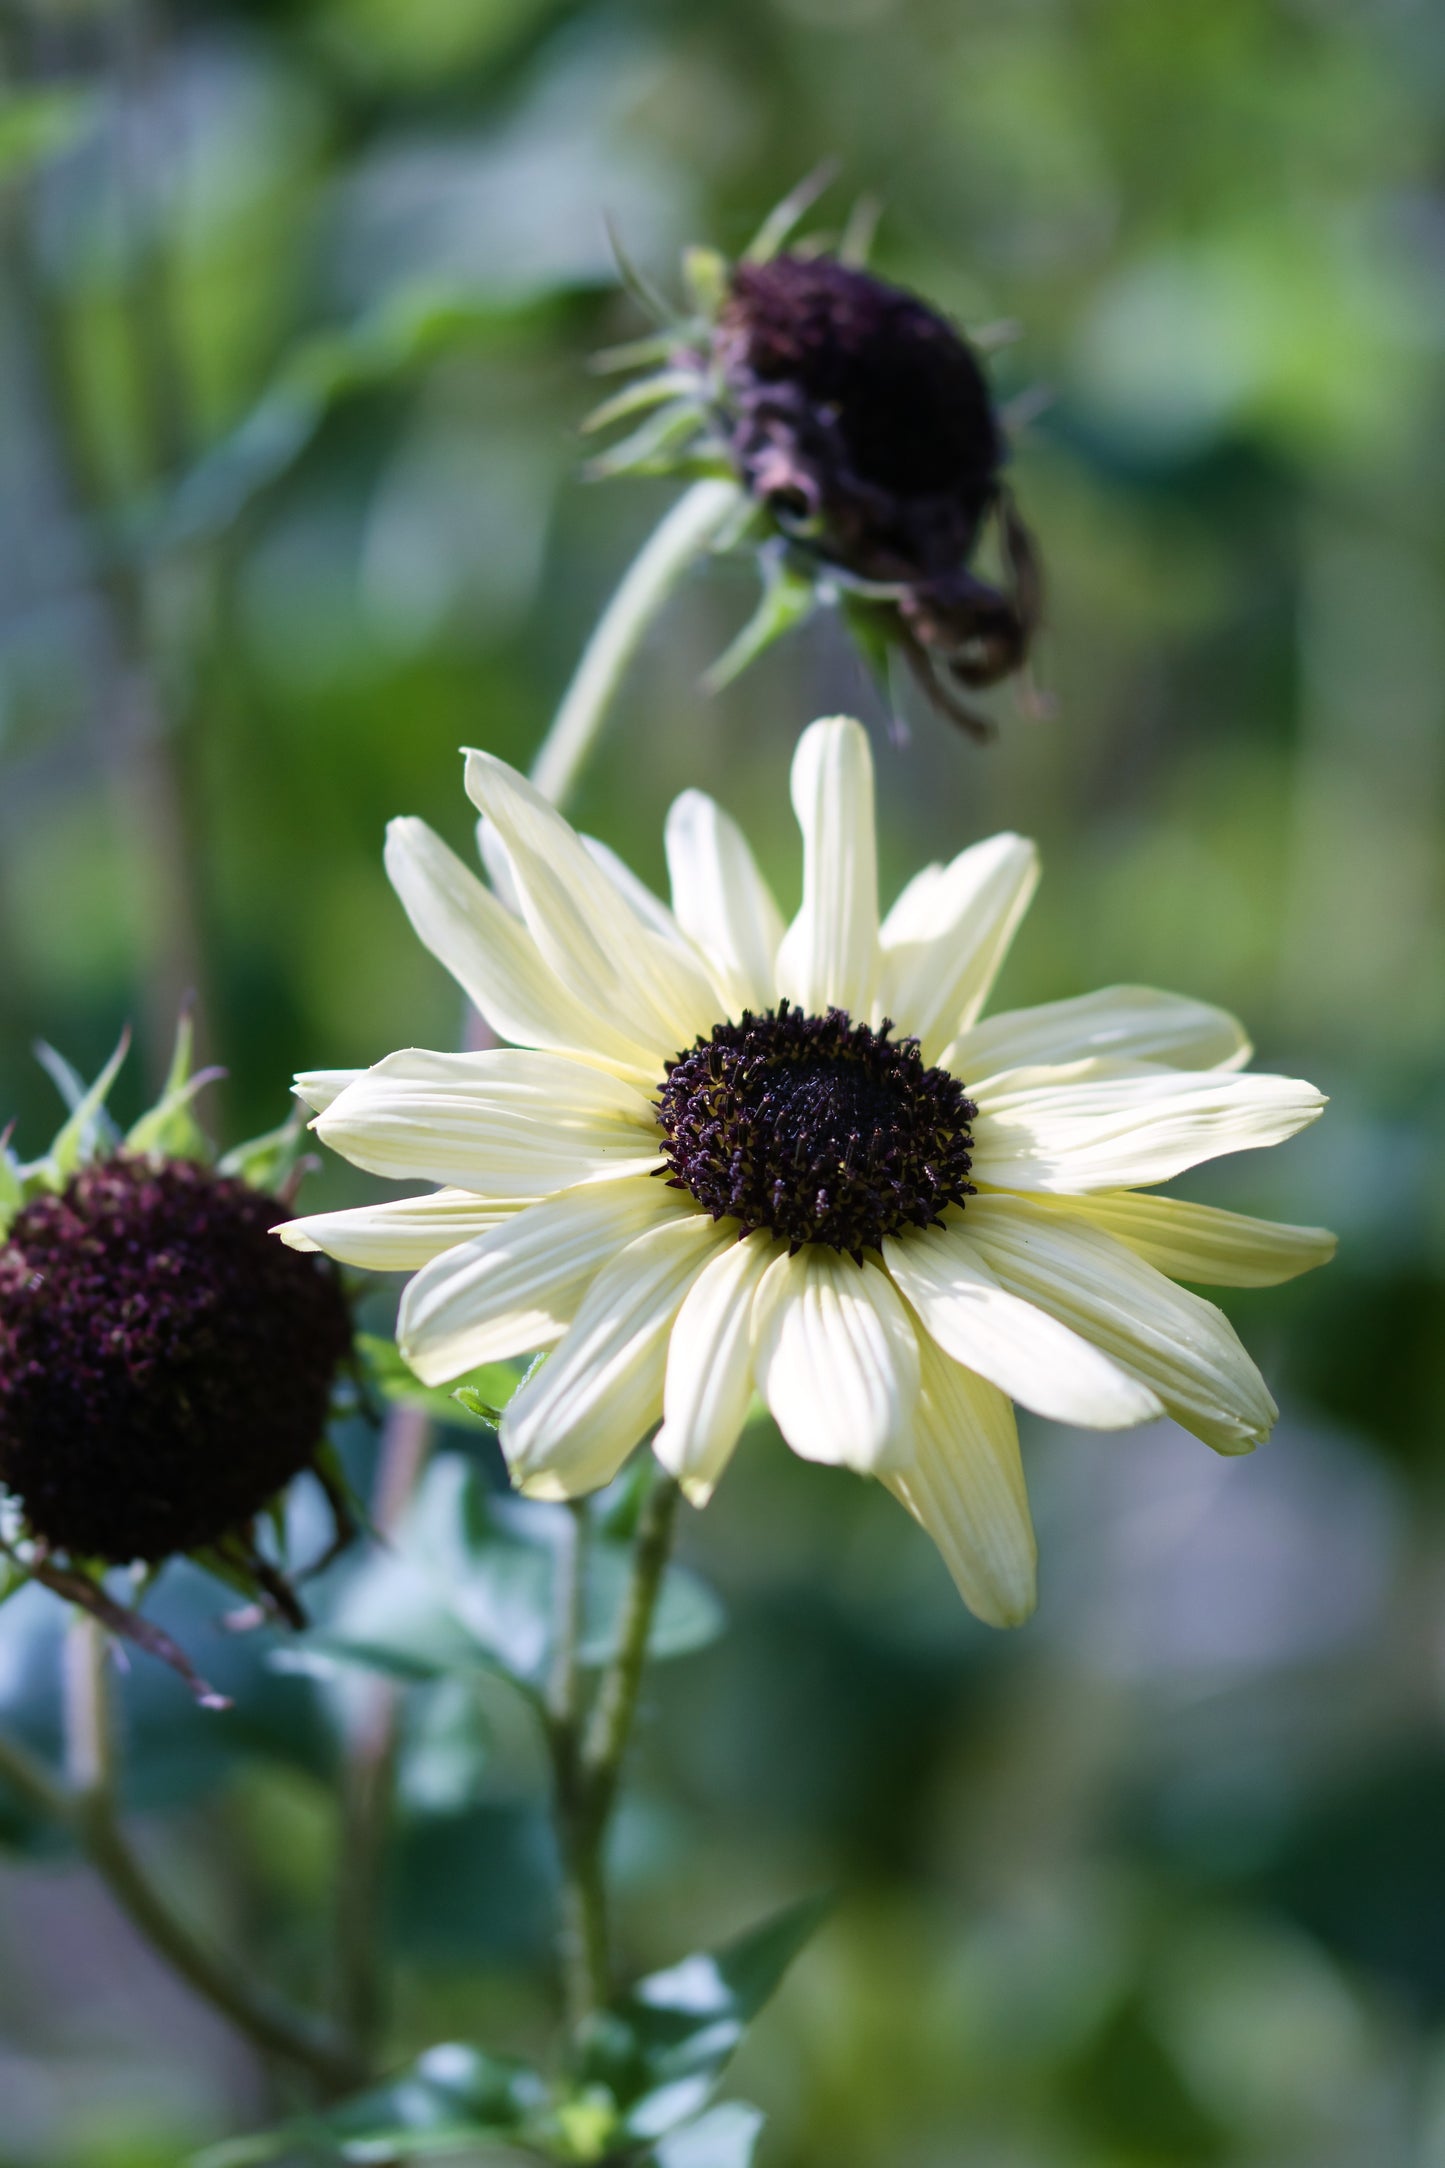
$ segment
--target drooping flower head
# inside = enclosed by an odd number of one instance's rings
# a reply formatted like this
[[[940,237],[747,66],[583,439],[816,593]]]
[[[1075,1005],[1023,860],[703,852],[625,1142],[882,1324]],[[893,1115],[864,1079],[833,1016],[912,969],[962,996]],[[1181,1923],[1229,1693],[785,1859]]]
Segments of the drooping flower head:
[[[197,1557],[289,1617],[298,1615],[288,1582],[257,1548],[252,1524],[301,1471],[315,1466],[324,1444],[333,1381],[352,1344],[349,1310],[334,1272],[273,1242],[278,1196],[241,1175],[277,1161],[273,1139],[255,1159],[244,1148],[230,1172],[215,1165],[189,1112],[195,1090],[184,1046],[163,1103],[121,1140],[105,1122],[105,1079],[45,1158],[25,1169],[7,1159],[8,1208],[0,1248],[0,1480],[19,1519],[12,1561],[83,1603],[89,1589],[102,1616],[147,1640],[145,1625],[104,1597],[99,1574],[108,1565],[156,1566],[183,1552]]]
[[[479,1053],[398,1052],[369,1070],[300,1077],[322,1138],[371,1172],[444,1185],[430,1193],[286,1223],[282,1238],[367,1268],[411,1270],[397,1328],[403,1353],[428,1384],[537,1348],[552,1351],[509,1404],[499,1433],[515,1482],[532,1496],[569,1497],[608,1483],[643,1436],[697,1504],[711,1494],[759,1393],[795,1452],[880,1477],[931,1532],[969,1605],[993,1623],[1017,1622],[1033,1606],[1034,1546],[1011,1402],[1064,1422],[1115,1429],[1167,1414],[1221,1452],[1243,1452],[1267,1435],[1277,1411],[1258,1372],[1219,1309],[1175,1282],[1267,1285],[1326,1260],[1334,1238],[1182,1202],[1153,1188],[1210,1156],[1277,1143],[1317,1117],[1324,1101],[1308,1083],[1245,1071],[1250,1049],[1234,1018],[1196,1000],[1129,986],[984,1019],[988,991],[1037,879],[1032,845],[1002,834],[918,873],[879,921],[869,744],[859,723],[842,717],[813,724],[797,748],[791,790],[804,844],[803,904],[787,928],[740,830],[709,797],[686,791],[666,821],[670,909],[601,847],[581,840],[525,780],[489,754],[467,755],[466,786],[492,832],[507,897],[492,892],[419,820],[392,823],[387,868],[418,933],[509,1045]]]
[[[813,250],[774,253],[790,222],[785,214],[735,265],[708,251],[691,251],[687,263],[693,308],[656,341],[622,353],[661,358],[662,367],[598,410],[592,427],[656,407],[631,437],[595,463],[599,473],[686,471],[730,474],[741,482],[753,515],[738,537],[761,545],[765,593],[758,615],[711,675],[723,683],[820,600],[837,602],[874,665],[898,652],[934,704],[977,734],[988,728],[968,696],[1024,669],[1042,610],[1041,581],[1033,547],[1002,478],[1008,449],[978,354],[961,332],[930,306],[851,261]],[[981,577],[973,561],[990,529],[998,543],[999,583]]]

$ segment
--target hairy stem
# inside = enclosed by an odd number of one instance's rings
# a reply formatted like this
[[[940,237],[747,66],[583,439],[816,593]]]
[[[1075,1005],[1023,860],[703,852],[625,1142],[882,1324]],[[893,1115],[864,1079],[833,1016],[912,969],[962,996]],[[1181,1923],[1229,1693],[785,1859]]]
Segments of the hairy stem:
[[[625,673],[652,623],[689,568],[713,540],[740,500],[738,486],[729,480],[711,479],[696,482],[663,519],[630,567],[594,630],[533,765],[532,780],[542,794],[560,807],[572,795]]]
[[[68,1637],[65,1662],[66,1785],[13,1741],[0,1740],[0,1772],[37,1810],[68,1825],[119,1906],[159,1957],[260,2050],[308,2073],[326,2095],[347,2090],[361,2075],[342,2043],[315,2020],[244,1977],[232,1963],[195,1934],[171,1909],[126,1838],[117,1819],[114,1733],[109,1694],[107,1636],[95,1620],[76,1613]]]

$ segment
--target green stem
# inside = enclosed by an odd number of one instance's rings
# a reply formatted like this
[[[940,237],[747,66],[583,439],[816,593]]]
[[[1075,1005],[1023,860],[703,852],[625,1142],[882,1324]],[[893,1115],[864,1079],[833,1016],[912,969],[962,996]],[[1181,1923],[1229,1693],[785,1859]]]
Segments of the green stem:
[[[560,806],[571,796],[626,671],[653,621],[694,561],[706,549],[739,503],[739,486],[725,479],[708,479],[695,483],[667,514],[633,562],[593,632],[534,763],[531,777],[539,792]]]
[[[655,1480],[641,1511],[635,1539],[631,1578],[621,1620],[617,1647],[602,1679],[583,1746],[583,1764],[596,1805],[602,1834],[613,1806],[634,1719],[655,1608],[670,1551],[680,1490],[675,1478],[660,1474]]]
[[[579,1501],[570,1503],[557,1560],[554,1658],[544,1711],[553,1770],[553,1809],[561,1871],[559,1954],[567,2016],[574,2034],[606,1999],[608,1988],[606,1910],[595,1816],[583,1770],[580,1657],[589,1533],[586,1505]]]
[[[601,1680],[589,1717],[583,1718],[578,1671],[585,1577],[587,1528],[584,1509],[574,1506],[571,1538],[559,1560],[557,1643],[546,1713],[554,1776],[554,1812],[562,1872],[560,1949],[568,2018],[574,2035],[608,1999],[611,1985],[605,1871],[606,1843],[634,1718],[653,1617],[669,1552],[679,1490],[672,1478],[656,1479],[639,1520],[617,1646]]]
[[[117,1903],[157,1954],[259,2049],[309,2073],[326,2095],[348,2090],[361,2076],[345,2047],[313,2019],[240,1976],[229,1962],[193,1934],[159,1893],[122,1832],[116,1814],[114,1732],[109,1702],[106,1635],[96,1621],[78,1613],[71,1625],[65,1660],[66,1759],[71,1782],[65,1787],[12,1741],[0,1741],[0,1772],[40,1811],[69,1826]]]

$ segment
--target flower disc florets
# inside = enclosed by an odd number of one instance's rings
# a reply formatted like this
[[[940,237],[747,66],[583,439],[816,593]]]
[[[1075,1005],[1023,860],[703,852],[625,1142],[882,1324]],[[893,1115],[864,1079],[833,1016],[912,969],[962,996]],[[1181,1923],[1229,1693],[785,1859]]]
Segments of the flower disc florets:
[[[961,1204],[971,1192],[970,1123],[977,1112],[958,1080],[940,1068],[924,1066],[916,1039],[891,1040],[892,1025],[853,1024],[841,1008],[812,1017],[782,1001],[777,1010],[723,1024],[670,1064],[657,1106],[673,1186],[686,1188],[715,1218],[735,1216],[745,1232],[764,1227],[796,1247],[816,1242],[857,1255],[906,1228],[931,1225],[947,1204]]]
[[[85,1165],[58,1193],[36,1196],[19,1211],[0,1250],[0,1478],[20,1502],[30,1534],[78,1558],[152,1561],[210,1545],[247,1523],[312,1457],[322,1441],[333,1377],[352,1337],[347,1306],[331,1269],[274,1241],[276,1199],[189,1161],[121,1157]]]
[[[1004,450],[981,369],[967,344],[946,320],[915,297],[835,258],[781,255],[768,262],[737,265],[719,319],[715,342],[731,412],[731,452],[751,493],[766,503],[784,526],[807,529],[818,551],[866,581],[909,582],[953,576],[970,554],[995,495]]]

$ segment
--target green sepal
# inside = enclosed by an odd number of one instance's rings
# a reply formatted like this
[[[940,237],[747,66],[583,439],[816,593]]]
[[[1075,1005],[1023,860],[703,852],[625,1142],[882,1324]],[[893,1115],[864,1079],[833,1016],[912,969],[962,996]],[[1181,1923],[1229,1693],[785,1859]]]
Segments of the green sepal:
[[[598,350],[589,358],[588,367],[595,374],[614,374],[653,366],[670,358],[675,348],[675,338],[670,334],[658,333]]]
[[[191,1102],[205,1085],[222,1077],[225,1072],[214,1066],[192,1074],[194,1027],[190,1012],[183,1012],[178,1022],[176,1038],[169,1070],[156,1104],[136,1121],[124,1139],[125,1148],[131,1152],[210,1164],[215,1157],[212,1144],[195,1119]]]
[[[707,246],[690,246],[683,253],[683,275],[689,297],[700,316],[710,323],[715,319],[727,297],[730,278],[730,265],[721,252]]]
[[[68,1118],[57,1134],[43,1160],[27,1172],[39,1178],[40,1185],[59,1190],[84,1162],[119,1143],[119,1133],[106,1111],[105,1102],[129,1050],[130,1034],[127,1026],[110,1058],[91,1086],[85,1087],[74,1070],[54,1049],[43,1045],[37,1048],[37,1054],[71,1108]]]
[[[682,369],[671,369],[658,372],[630,386],[606,400],[590,412],[580,425],[583,434],[592,434],[636,413],[645,411],[679,395],[696,396],[697,380],[693,373]]]
[[[12,1153],[7,1140],[0,1140],[0,1239],[4,1238],[12,1221],[26,1200],[26,1189],[19,1162]]]
[[[672,401],[617,444],[589,461],[585,471],[590,480],[608,479],[624,474],[662,474],[681,471],[680,456],[703,424],[703,412],[696,398]]]
[[[302,1159],[307,1117],[302,1109],[296,1107],[278,1127],[236,1145],[219,1159],[218,1170],[221,1174],[245,1182],[249,1187],[278,1196],[284,1193]]]
[[[801,180],[770,212],[754,237],[743,252],[742,261],[755,264],[767,262],[779,253],[812,206],[831,185],[839,170],[837,159],[827,159]]]
[[[794,568],[782,553],[769,553],[762,558],[763,592],[755,612],[721,657],[709,669],[702,680],[705,691],[716,694],[734,681],[775,642],[802,624],[818,605],[815,580]]]
[[[536,2069],[515,2058],[494,2056],[477,2047],[450,2043],[434,2046],[389,2082],[355,2095],[324,2112],[295,2119],[269,2131],[215,2145],[192,2157],[190,2168],[248,2168],[286,2156],[324,2161],[377,2164],[449,2153],[505,2152],[521,2140],[528,2125],[545,2111],[549,2098],[546,2083]]]

